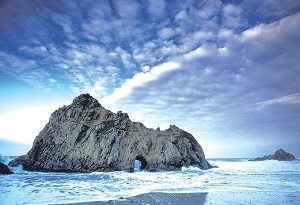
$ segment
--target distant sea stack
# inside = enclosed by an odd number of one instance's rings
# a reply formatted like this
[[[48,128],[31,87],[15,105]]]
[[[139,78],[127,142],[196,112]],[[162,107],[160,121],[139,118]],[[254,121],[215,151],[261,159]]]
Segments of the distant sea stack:
[[[291,154],[287,152],[282,149],[278,149],[273,155],[270,155],[262,157],[258,157],[254,159],[250,160],[251,161],[256,161],[273,160],[286,161],[290,161],[295,160],[295,157]]]
[[[114,171],[120,170],[133,171],[135,160],[141,160],[141,169],[148,171],[173,170],[177,170],[184,166],[195,166],[203,169],[207,169],[212,167],[207,161],[201,146],[191,134],[173,125],[168,129],[163,131],[146,128],[142,123],[131,121],[126,113],[118,112],[116,114],[102,107],[99,102],[88,94],[82,94],[74,99],[71,105],[60,108],[51,114],[49,121],[36,138],[30,151],[25,155],[17,158],[9,163],[12,166],[23,165],[23,169],[37,171],[73,172]]]

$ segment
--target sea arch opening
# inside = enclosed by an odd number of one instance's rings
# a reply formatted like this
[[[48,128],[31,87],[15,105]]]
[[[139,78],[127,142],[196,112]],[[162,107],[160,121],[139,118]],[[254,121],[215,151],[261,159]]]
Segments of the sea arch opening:
[[[149,165],[148,164],[146,160],[143,156],[136,156],[134,163],[134,171],[141,171],[145,169],[147,169],[145,168]]]

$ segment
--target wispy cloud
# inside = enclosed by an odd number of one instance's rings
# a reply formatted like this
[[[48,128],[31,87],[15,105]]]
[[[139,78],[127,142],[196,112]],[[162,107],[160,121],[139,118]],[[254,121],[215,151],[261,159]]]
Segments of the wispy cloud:
[[[37,86],[48,86],[49,82],[54,85],[60,85],[62,81],[71,83],[68,85],[72,91],[77,94],[84,92],[89,92],[96,97],[107,95],[109,88],[117,83],[119,69],[115,64],[122,63],[130,67],[125,50],[115,49],[119,52],[109,51],[94,43],[77,45],[73,43],[68,42],[66,46],[50,44],[47,44],[43,46],[24,46],[19,49],[20,53],[35,57],[37,56],[41,59],[37,61],[33,60],[28,60],[2,52],[0,58],[0,62],[4,71],[25,82]]]
[[[39,67],[35,60],[30,60],[18,57],[12,54],[8,54],[4,52],[0,51],[0,72],[3,72],[13,77],[21,80],[24,82],[37,88],[45,88],[60,85],[56,82],[58,81],[53,81],[55,77],[51,75],[48,71],[44,69]],[[36,50],[32,51],[36,53]]]
[[[131,94],[132,90],[149,82],[153,81],[157,79],[163,74],[173,71],[180,68],[180,64],[181,63],[169,61],[171,62],[164,63],[160,65],[154,67],[148,71],[135,74],[132,78],[127,80],[122,84],[120,88],[115,89],[113,93],[111,95],[107,96],[100,101],[107,107],[113,108],[114,104],[115,103],[119,100]]]
[[[30,55],[43,56],[48,55],[48,51],[46,47],[44,46],[39,46],[31,47],[27,46],[23,46],[18,49],[20,50],[18,51],[23,52]]]
[[[224,23],[225,24],[227,28],[240,28],[244,27],[244,23],[242,19],[243,18],[242,13],[243,12],[240,6],[239,6],[232,4],[228,4],[223,7]]]
[[[282,97],[269,100],[265,101],[264,101],[257,103],[257,105],[265,107],[263,106],[269,106],[279,104],[283,105],[296,104],[300,103],[300,93],[295,93],[293,94],[287,95]]]

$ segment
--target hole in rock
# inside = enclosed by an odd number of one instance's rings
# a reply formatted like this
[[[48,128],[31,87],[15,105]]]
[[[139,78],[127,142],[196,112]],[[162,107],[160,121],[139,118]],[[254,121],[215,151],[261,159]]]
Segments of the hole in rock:
[[[135,159],[134,166],[134,171],[139,171],[144,170],[147,166],[148,163],[147,162],[145,158],[141,156],[137,156]]]

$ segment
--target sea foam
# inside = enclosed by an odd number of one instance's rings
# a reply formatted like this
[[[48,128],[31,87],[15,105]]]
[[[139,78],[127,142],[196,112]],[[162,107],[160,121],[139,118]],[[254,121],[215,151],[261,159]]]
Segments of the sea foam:
[[[152,192],[179,193],[210,192],[247,191],[281,193],[294,193],[300,191],[300,161],[285,162],[275,161],[250,162],[245,159],[217,159],[208,161],[219,167],[208,170],[202,170],[195,167],[186,167],[179,171],[150,172],[140,171],[131,173],[122,171],[112,172],[76,173],[61,173],[33,172],[25,171],[18,167],[12,168],[16,174],[3,177],[0,184],[0,196],[2,204],[37,204],[58,203],[79,202],[88,201],[111,200]]]

